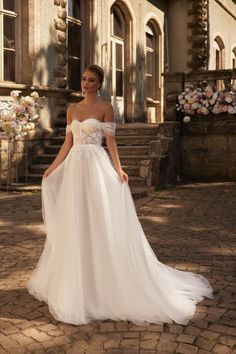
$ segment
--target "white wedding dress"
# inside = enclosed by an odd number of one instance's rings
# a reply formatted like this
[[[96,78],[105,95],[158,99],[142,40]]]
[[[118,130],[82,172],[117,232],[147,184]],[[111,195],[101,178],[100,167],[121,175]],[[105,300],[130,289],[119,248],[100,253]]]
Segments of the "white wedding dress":
[[[195,312],[196,304],[205,297],[213,298],[212,288],[207,280],[200,275],[175,269],[160,262],[157,258],[147,240],[137,216],[129,186],[126,182],[122,183],[114,168],[106,151],[101,144],[103,136],[115,134],[115,122],[101,122],[95,118],[89,118],[82,122],[74,120],[66,128],[66,134],[73,133],[73,146],[64,160],[50,175],[42,180],[42,211],[46,234],[46,239],[41,256],[27,284],[28,291],[38,299],[47,303],[52,314],[57,320],[74,324],[83,324],[96,320],[128,320],[136,324],[174,322],[186,325]]]

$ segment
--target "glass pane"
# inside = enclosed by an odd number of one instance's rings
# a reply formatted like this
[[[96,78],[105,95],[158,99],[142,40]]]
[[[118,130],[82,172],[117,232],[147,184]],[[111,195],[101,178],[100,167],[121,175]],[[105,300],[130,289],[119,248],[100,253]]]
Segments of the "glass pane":
[[[146,54],[146,73],[152,75],[153,75],[154,70],[153,65],[153,57],[154,53],[152,52],[147,51]]]
[[[220,51],[218,50],[216,50],[216,68],[217,70],[221,69],[220,64]]]
[[[113,43],[111,40],[110,45],[110,55],[111,53],[110,58],[110,67],[114,66],[113,65]]]
[[[81,54],[81,26],[73,23],[69,21],[68,26],[68,55],[71,56],[75,57],[80,58]]]
[[[69,0],[68,3],[68,16],[78,19],[82,18],[81,17],[81,5],[80,0]]]
[[[116,9],[113,9],[113,34],[118,37],[124,39],[125,35],[125,22],[124,18],[122,14],[117,12]]]
[[[232,68],[235,69],[236,67],[236,59],[233,59],[232,64]]]
[[[15,11],[15,0],[3,0],[3,9],[11,11]]]
[[[122,61],[123,62],[122,58],[123,60],[122,51],[122,45],[117,43],[116,44],[116,69],[123,70],[123,66],[122,63],[123,65]]]
[[[154,87],[153,78],[152,76],[146,76],[146,93],[147,97],[152,98],[153,98]]]
[[[4,50],[4,81],[15,81],[15,51]]]
[[[9,48],[14,49],[15,47],[15,18],[14,18],[4,15],[4,48]]]
[[[71,89],[81,91],[81,62],[79,58],[78,59],[74,58],[68,58],[68,87]]]
[[[123,96],[123,72],[121,71],[116,70],[116,96]]]
[[[118,37],[122,38],[122,24],[120,19],[117,13],[114,10],[114,35],[116,35]]]
[[[147,33],[146,34],[146,45],[149,49],[150,48],[154,49],[154,36]]]

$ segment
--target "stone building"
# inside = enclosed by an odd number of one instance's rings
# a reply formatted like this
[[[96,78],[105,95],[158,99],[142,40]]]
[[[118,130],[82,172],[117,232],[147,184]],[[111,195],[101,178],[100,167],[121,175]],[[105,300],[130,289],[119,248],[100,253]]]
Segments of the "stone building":
[[[29,138],[35,140],[48,138],[58,124],[65,124],[66,106],[68,102],[82,99],[80,84],[81,73],[88,64],[96,63],[102,66],[105,72],[105,79],[102,92],[103,97],[112,103],[116,114],[116,122],[121,123],[132,123],[137,122],[156,123],[165,121],[164,106],[164,80],[163,73],[174,72],[192,72],[200,70],[231,68],[236,66],[236,0],[0,0],[0,73],[0,97],[6,99],[11,89],[21,89],[25,94],[34,89],[47,98],[44,109],[41,114],[40,126]],[[41,145],[37,141],[34,145]]]
[[[0,96],[8,93],[10,88],[41,88],[47,97],[60,97],[59,92],[65,96],[80,96],[80,83],[81,73],[86,66],[92,63],[97,63],[103,67],[106,73],[103,93],[114,105],[117,121],[128,122],[140,121],[153,122],[163,121],[163,72],[189,71],[199,69],[231,68],[236,65],[236,3],[231,0],[180,0],[174,1],[152,0],[33,0],[0,0],[0,24],[3,29],[0,36]],[[61,110],[61,101],[56,102],[52,99],[41,125],[49,128]]]

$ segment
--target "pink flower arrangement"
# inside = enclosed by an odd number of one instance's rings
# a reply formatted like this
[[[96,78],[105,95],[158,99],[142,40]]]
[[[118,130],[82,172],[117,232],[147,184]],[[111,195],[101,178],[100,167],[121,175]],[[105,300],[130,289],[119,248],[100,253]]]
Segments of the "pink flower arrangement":
[[[39,103],[39,94],[35,91],[30,94],[30,96],[20,96],[21,91],[17,90],[10,91],[11,100],[7,102],[0,102],[0,140],[6,140],[11,141],[18,140],[22,137],[28,134],[29,131],[35,129],[35,125],[34,121],[39,120],[39,112],[41,107]]]
[[[204,88],[198,88],[194,89],[193,86],[189,85],[185,89],[178,97],[178,102],[176,106],[177,111],[183,112],[187,117],[195,115],[199,115],[206,116],[211,113],[217,115],[221,113],[227,113],[231,115],[236,114],[236,85],[232,85],[231,90],[223,90],[217,91],[209,85]],[[186,120],[189,121],[189,119]]]

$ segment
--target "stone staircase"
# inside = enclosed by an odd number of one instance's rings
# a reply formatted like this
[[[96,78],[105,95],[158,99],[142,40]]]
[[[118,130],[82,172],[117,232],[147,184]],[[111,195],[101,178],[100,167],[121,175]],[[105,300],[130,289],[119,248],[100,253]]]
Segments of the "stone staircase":
[[[129,184],[134,197],[140,197],[145,196],[150,188],[147,177],[140,175],[142,163],[144,163],[147,167],[150,160],[149,151],[149,144],[157,136],[158,124],[131,123],[133,124],[121,124],[117,126],[116,133],[116,139],[118,147],[121,163],[124,170],[129,176]],[[60,126],[55,129],[55,136],[51,138],[50,145],[46,147],[44,153],[36,157],[33,163],[30,167],[28,177],[28,182],[35,183],[41,183],[42,176],[46,168],[53,162],[64,140],[65,132],[65,127]],[[104,146],[107,151],[107,147],[104,144]]]

